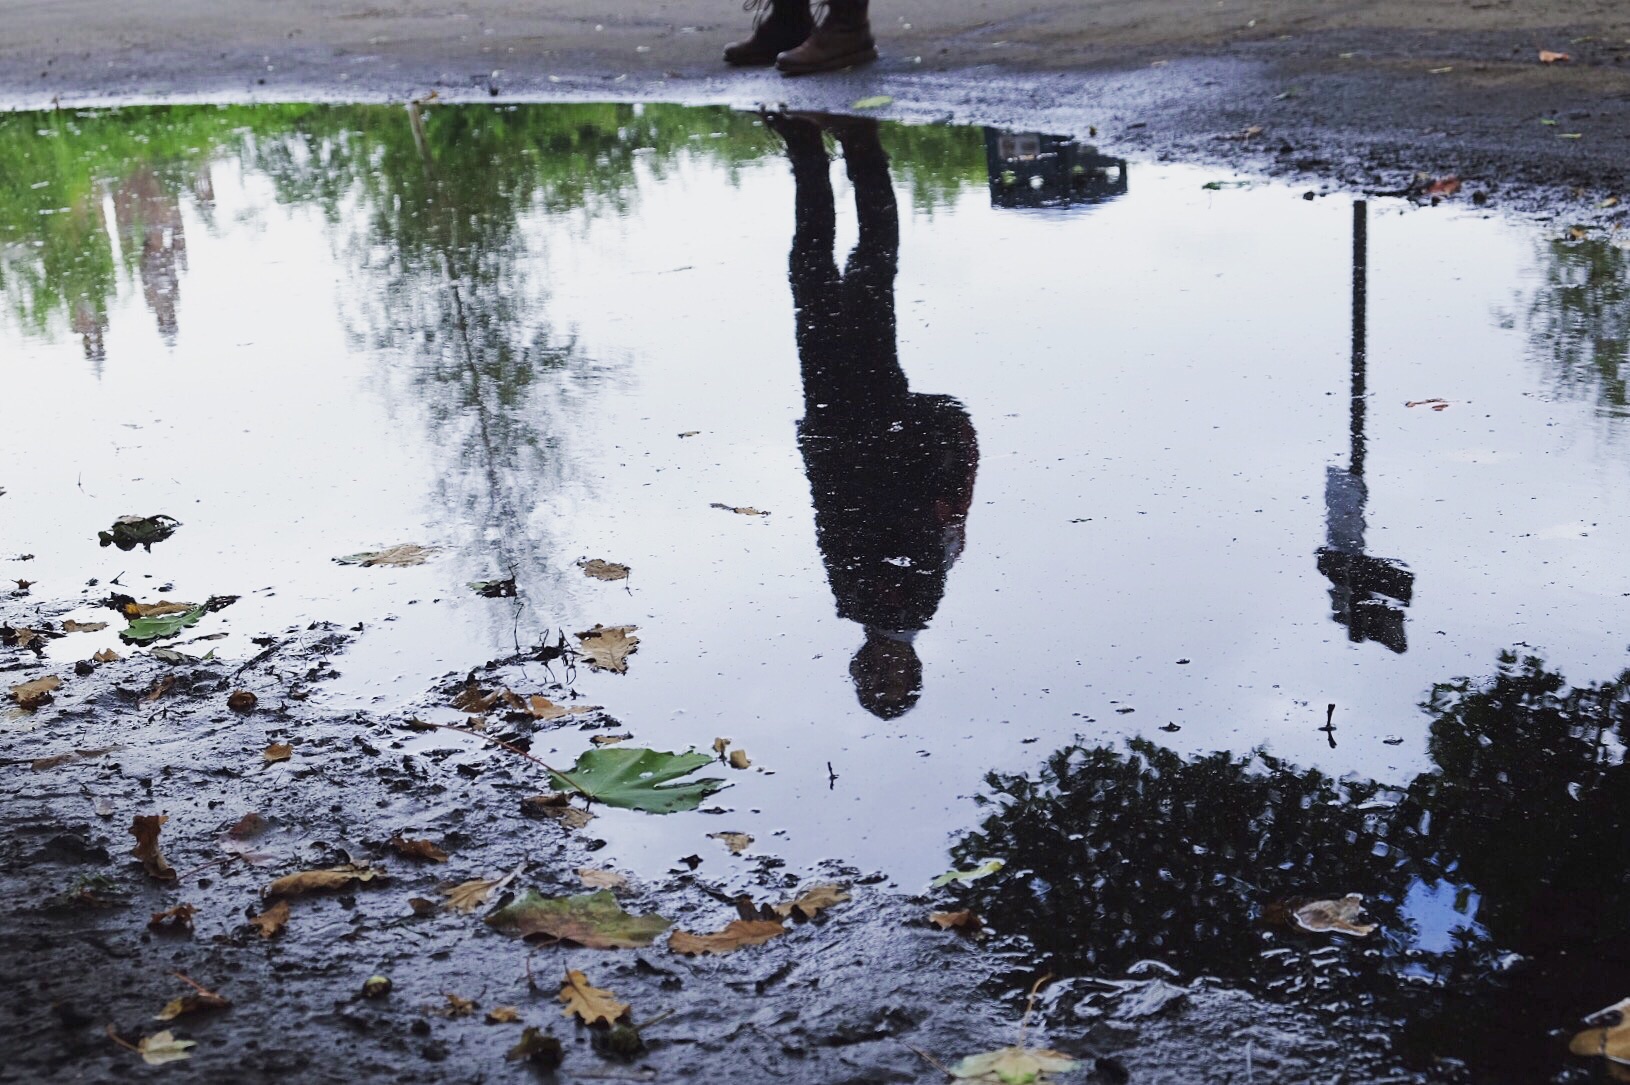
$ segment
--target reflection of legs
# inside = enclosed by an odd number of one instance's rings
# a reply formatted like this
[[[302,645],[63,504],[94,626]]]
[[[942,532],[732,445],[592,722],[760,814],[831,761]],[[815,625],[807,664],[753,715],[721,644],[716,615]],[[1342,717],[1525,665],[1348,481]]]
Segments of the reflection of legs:
[[[854,375],[869,386],[869,398],[878,405],[908,394],[907,380],[898,362],[894,286],[898,263],[899,233],[898,211],[887,158],[876,121],[846,120],[833,125],[835,133],[843,149],[847,173],[854,187],[860,238],[846,263],[843,287],[850,325],[855,333],[850,345]]]

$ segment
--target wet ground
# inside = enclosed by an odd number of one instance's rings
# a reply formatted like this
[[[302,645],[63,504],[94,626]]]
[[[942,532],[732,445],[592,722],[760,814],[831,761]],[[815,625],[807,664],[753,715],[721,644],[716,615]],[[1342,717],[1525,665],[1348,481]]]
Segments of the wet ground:
[[[5,716],[14,812],[8,864],[28,905],[11,961],[43,939],[66,977],[99,952],[128,986],[113,1010],[130,1038],[173,971],[264,986],[197,1030],[196,1073],[239,1059],[255,1074],[501,1075],[503,1028],[424,1015],[448,991],[495,1004],[527,1000],[524,952],[469,917],[411,920],[405,899],[533,861],[528,883],[565,892],[588,861],[634,877],[643,903],[697,931],[722,926],[738,893],[766,902],[820,880],[847,883],[857,899],[771,945],[696,966],[661,950],[566,958],[646,1009],[676,1009],[644,1065],[673,1080],[713,1067],[813,1081],[930,1080],[936,1073],[897,1040],[951,1059],[1012,1041],[1032,981],[1054,973],[1032,1025],[1106,1079],[1186,1077],[1207,1049],[1240,1081],[1415,1076],[1532,1082],[1587,1073],[1565,1042],[1580,1016],[1623,997],[1621,686],[1626,661],[1624,532],[1630,255],[1614,233],[1497,217],[1476,184],[1359,200],[1211,168],[1115,158],[1086,138],[650,105],[434,105],[189,107],[0,115],[0,381],[8,394],[0,574],[27,583],[3,600],[8,687],[50,673],[65,680],[50,704]],[[660,750],[745,751],[701,811],[658,816],[608,808],[577,834],[519,813],[542,771],[474,735],[407,729],[408,720],[469,726],[465,674],[481,688],[600,708],[566,719],[483,709],[488,732],[563,766],[606,737]],[[18,1001],[42,1074],[123,1067],[85,979],[52,980]],[[267,945],[241,923],[266,880],[343,854],[389,864],[392,886],[326,900]],[[167,890],[125,861],[124,818],[163,811],[178,869],[218,859],[217,835],[252,810],[275,824],[270,870],[235,861]],[[110,592],[146,602],[234,597],[162,642],[168,661],[127,643]],[[1380,930],[1353,939],[1286,925],[1300,903],[1362,893]],[[624,674],[539,649],[597,625],[638,627]],[[296,1051],[245,1055],[245,1017],[349,1051],[344,1071]],[[150,550],[97,546],[96,533],[132,512],[182,521]],[[138,942],[147,916],[185,897],[204,909],[193,942]],[[925,925],[930,908],[975,907],[997,936],[979,948]],[[376,970],[399,981],[389,1012],[329,1010]],[[447,845],[447,870],[390,859],[395,831]],[[334,559],[405,543],[435,548],[421,565],[361,567]],[[930,878],[993,859],[1001,872],[927,894]],[[242,685],[263,707],[235,717],[224,697]],[[629,566],[626,580],[585,575],[593,558]],[[34,768],[35,759],[112,746],[108,753]],[[552,978],[527,1020],[554,1018]],[[715,832],[754,838],[734,856]]]

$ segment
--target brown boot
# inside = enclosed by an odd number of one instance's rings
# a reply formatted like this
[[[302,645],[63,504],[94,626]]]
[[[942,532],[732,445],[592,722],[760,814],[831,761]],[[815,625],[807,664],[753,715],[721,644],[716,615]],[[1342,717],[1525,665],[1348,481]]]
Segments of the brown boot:
[[[775,65],[785,75],[802,75],[839,70],[875,60],[878,55],[868,20],[868,0],[829,0],[826,15],[802,44],[779,55]]]
[[[810,36],[815,26],[808,0],[745,0],[743,10],[757,11],[752,36],[748,39],[730,44],[725,49],[724,58],[727,63],[736,66],[769,66],[775,64],[779,53],[796,48]]]

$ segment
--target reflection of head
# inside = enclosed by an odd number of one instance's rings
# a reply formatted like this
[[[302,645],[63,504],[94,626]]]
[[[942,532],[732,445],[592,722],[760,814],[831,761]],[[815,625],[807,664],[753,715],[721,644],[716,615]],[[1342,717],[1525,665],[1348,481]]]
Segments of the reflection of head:
[[[922,682],[922,664],[910,640],[893,638],[873,628],[868,628],[865,642],[856,653],[851,663],[850,672],[860,704],[868,711],[881,719],[894,719],[911,710],[920,698]]]

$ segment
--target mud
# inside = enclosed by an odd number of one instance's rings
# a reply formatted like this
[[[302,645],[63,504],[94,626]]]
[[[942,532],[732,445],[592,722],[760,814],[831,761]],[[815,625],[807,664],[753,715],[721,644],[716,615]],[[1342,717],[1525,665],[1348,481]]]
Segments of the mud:
[[[579,831],[523,814],[521,799],[542,789],[532,763],[459,734],[414,732],[403,716],[337,715],[322,708],[323,681],[345,665],[345,631],[316,627],[284,634],[247,666],[206,661],[172,666],[142,655],[95,666],[30,716],[9,715],[0,852],[9,913],[0,942],[0,971],[9,976],[7,1079],[40,1081],[165,1080],[472,1082],[527,1079],[529,1071],[504,1059],[525,1024],[553,1031],[567,1049],[558,1080],[907,1082],[943,1079],[919,1052],[944,1060],[1017,1042],[1026,996],[1002,976],[1032,978],[1028,943],[1016,935],[981,944],[924,922],[935,901],[880,889],[881,875],[839,868],[792,872],[770,857],[754,864],[749,893],[764,902],[818,879],[849,884],[853,899],[767,946],[720,958],[685,959],[658,945],[633,952],[528,946],[481,923],[481,913],[417,915],[409,899],[441,900],[446,885],[526,868],[513,885],[558,895],[582,891],[576,869],[595,866],[594,822]],[[1110,1010],[1079,1011],[1083,993],[1064,984],[1043,998],[1024,1035],[1082,1057],[1090,1081],[1207,1081],[1406,1080],[1350,1021],[1320,1021],[1214,981],[1142,964]],[[555,997],[563,970],[577,968],[633,1005],[646,1050],[629,1059],[596,1052],[593,1031],[566,1022]],[[618,894],[629,912],[657,911],[687,930],[715,929],[735,916],[722,886],[678,857],[671,873]],[[286,930],[267,940],[247,923],[274,876],[349,861],[382,866],[389,876],[353,890],[295,898]],[[159,846],[180,878],[158,882],[131,856],[128,824],[136,814],[165,814]],[[166,1027],[197,1044],[190,1060],[150,1070],[108,1036],[109,1028],[130,1043]],[[178,972],[232,1000],[232,1008],[160,1025],[153,1014],[189,989]],[[249,812],[270,822],[250,861],[226,857],[223,834]],[[436,840],[451,856],[445,864],[407,860],[386,845],[392,834]],[[480,682],[516,684],[539,677],[535,656],[478,667]],[[185,902],[198,908],[191,934],[150,931],[148,917]],[[230,691],[254,691],[260,704],[248,715],[227,709]],[[293,745],[291,760],[265,765],[262,750],[274,741]],[[496,1006],[518,1007],[521,1023],[488,1024],[484,1015]],[[387,997],[363,998],[362,983],[379,974],[392,981]],[[426,692],[426,706],[444,703],[457,675]],[[38,766],[35,760],[106,747],[107,753]],[[450,1015],[449,993],[478,1004],[465,1015]],[[27,660],[11,659],[7,679],[31,674]]]

